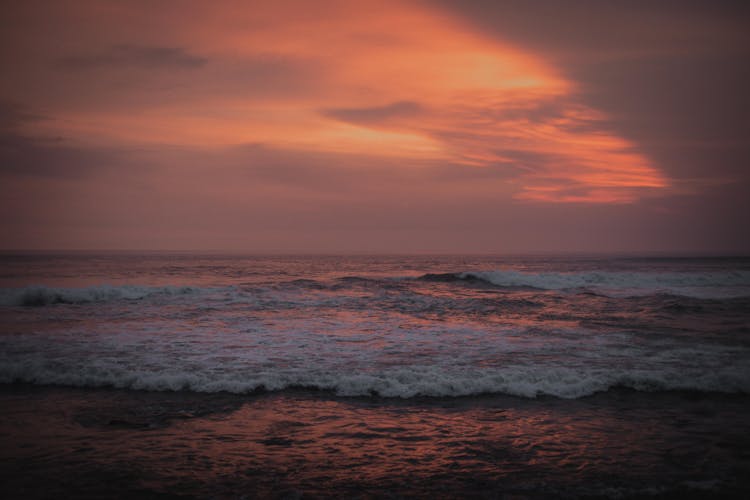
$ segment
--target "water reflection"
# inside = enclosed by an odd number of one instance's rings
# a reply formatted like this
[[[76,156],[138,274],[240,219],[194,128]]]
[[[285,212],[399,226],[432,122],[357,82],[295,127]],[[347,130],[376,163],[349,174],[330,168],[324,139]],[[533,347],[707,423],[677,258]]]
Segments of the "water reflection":
[[[730,396],[658,395],[620,391],[574,401],[552,399],[532,400],[501,397],[431,400],[342,399],[318,393],[287,393],[255,396],[191,395],[61,389],[41,389],[32,394],[2,395],[3,472],[8,473],[9,463],[24,464],[24,476],[60,486],[73,473],[81,488],[97,484],[97,477],[128,477],[126,489],[143,488],[152,492],[236,497],[239,492],[249,495],[273,495],[286,490],[313,495],[341,494],[442,496],[512,492],[535,495],[643,494],[656,491],[707,488],[734,495],[747,490],[748,450],[750,422],[747,398]],[[10,487],[19,487],[20,476]]]

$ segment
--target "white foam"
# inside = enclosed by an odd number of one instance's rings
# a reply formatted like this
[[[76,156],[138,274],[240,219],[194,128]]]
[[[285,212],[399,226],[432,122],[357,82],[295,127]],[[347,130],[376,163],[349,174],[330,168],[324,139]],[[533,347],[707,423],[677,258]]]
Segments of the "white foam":
[[[3,363],[0,367],[0,383],[19,382],[87,387],[110,387],[140,390],[248,393],[259,389],[275,391],[296,387],[330,390],[341,396],[364,396],[377,395],[385,397],[408,398],[421,396],[432,397],[451,397],[484,394],[505,394],[529,398],[547,395],[569,399],[584,397],[618,386],[644,391],[681,390],[750,394],[750,374],[747,370],[738,372],[731,369],[724,369],[714,373],[687,374],[676,371],[669,372],[612,370],[602,371],[546,367],[539,369],[524,367],[464,372],[446,371],[433,367],[411,367],[373,373],[336,373],[321,371],[300,372],[266,371],[225,374],[212,373],[207,370],[167,370],[159,372],[133,368],[87,365],[72,367],[38,363]]]
[[[218,335],[202,340],[189,334],[176,338],[172,335],[76,334],[36,335],[0,337],[0,383],[20,382],[91,387],[111,387],[143,390],[247,393],[260,389],[275,391],[295,387],[329,390],[343,396],[379,395],[386,397],[410,398],[418,396],[445,397],[498,393],[531,398],[544,395],[566,398],[579,398],[620,386],[646,391],[685,390],[750,394],[750,364],[747,349],[709,344],[651,349],[600,344],[590,351],[584,350],[578,341],[558,342],[550,348],[534,343],[520,346],[492,341],[473,346],[482,337],[481,333],[450,331],[435,336],[435,344],[457,342],[443,353],[414,337],[403,345],[388,344],[369,349],[347,339],[288,332],[281,336],[260,332],[245,340],[235,335]],[[420,356],[423,350],[433,352],[428,356]]]

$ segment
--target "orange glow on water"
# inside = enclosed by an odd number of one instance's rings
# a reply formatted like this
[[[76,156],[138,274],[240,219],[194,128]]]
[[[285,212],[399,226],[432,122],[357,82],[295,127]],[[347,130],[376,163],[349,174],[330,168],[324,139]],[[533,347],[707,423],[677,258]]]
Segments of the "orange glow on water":
[[[305,394],[249,396],[90,391],[56,389],[15,395],[6,393],[2,412],[8,422],[15,422],[0,455],[6,462],[24,464],[11,483],[19,491],[33,491],[30,477],[45,477],[68,485],[72,470],[77,484],[101,489],[103,471],[115,468],[119,477],[131,472],[128,487],[138,492],[183,493],[201,496],[277,496],[281,486],[293,486],[311,496],[330,496],[332,492],[395,492],[405,496],[486,496],[488,486],[506,492],[509,485],[521,485],[526,490],[539,482],[569,491],[572,486],[596,484],[606,477],[620,479],[625,469],[640,481],[658,481],[662,484],[705,472],[706,453],[723,466],[738,447],[716,447],[716,441],[729,439],[723,429],[741,427],[746,411],[740,400],[719,399],[732,410],[719,420],[705,409],[714,402],[680,396],[616,394],[578,401],[532,400],[498,397],[427,401],[349,400]],[[687,448],[678,468],[664,458],[664,450],[673,450],[676,442]]]

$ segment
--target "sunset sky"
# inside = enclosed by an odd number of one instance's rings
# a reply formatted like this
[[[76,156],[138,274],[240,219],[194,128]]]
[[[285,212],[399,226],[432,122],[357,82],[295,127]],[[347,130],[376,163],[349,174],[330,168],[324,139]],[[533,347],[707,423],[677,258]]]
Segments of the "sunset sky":
[[[7,249],[144,249],[315,252],[525,252],[585,251],[750,252],[750,8],[744,2],[560,1],[138,1],[39,1],[5,2],[0,9],[0,207],[0,247]]]

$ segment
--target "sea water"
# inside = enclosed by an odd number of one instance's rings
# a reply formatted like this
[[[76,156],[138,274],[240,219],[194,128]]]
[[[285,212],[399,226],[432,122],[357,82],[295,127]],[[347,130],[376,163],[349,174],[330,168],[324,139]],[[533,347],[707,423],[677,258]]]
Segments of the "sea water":
[[[514,491],[509,469],[533,487],[527,491],[547,493],[567,485],[579,494],[658,494],[668,475],[670,488],[689,488],[700,465],[696,457],[666,471],[664,449],[710,449],[744,426],[750,391],[750,258],[640,256],[264,256],[157,253],[4,255],[0,257],[0,379],[17,411],[45,408],[53,400],[95,399],[94,411],[114,421],[142,421],[148,427],[220,398],[233,398],[230,420],[245,412],[276,429],[283,416],[268,417],[273,408],[285,414],[299,413],[290,429],[273,433],[266,427],[242,428],[248,456],[264,457],[282,484],[317,484],[321,495],[326,480],[296,483],[275,466],[296,455],[304,472],[327,460],[333,464],[325,477],[338,487],[353,463],[325,448],[328,441],[372,449],[371,458],[358,456],[357,467],[374,485],[397,473],[453,485],[453,493],[481,492],[453,478],[479,481],[492,491]],[[728,493],[746,490],[739,473],[748,463],[732,446],[694,487]],[[658,458],[645,458],[647,444],[640,440],[620,451],[612,441],[635,431],[651,418]],[[627,477],[637,461],[654,473],[640,487],[625,480],[609,484],[605,477]],[[379,456],[383,443],[399,437],[413,439],[411,449]],[[684,435],[664,418],[692,413],[696,428]],[[144,398],[159,398],[161,410],[150,416],[132,417]],[[117,418],[111,416],[111,396],[100,388],[118,389],[126,401]],[[595,493],[561,479],[578,477],[602,481]],[[564,457],[577,464],[579,476],[565,473]],[[176,411],[169,403],[176,393],[187,407]],[[468,454],[478,468],[448,458]],[[33,404],[18,395],[23,394],[44,394]],[[349,415],[342,421],[319,419],[328,414]],[[396,485],[391,492],[419,493]],[[604,467],[602,460],[608,454],[616,459]],[[417,425],[416,414],[430,424]],[[434,433],[440,425],[449,435]]]

